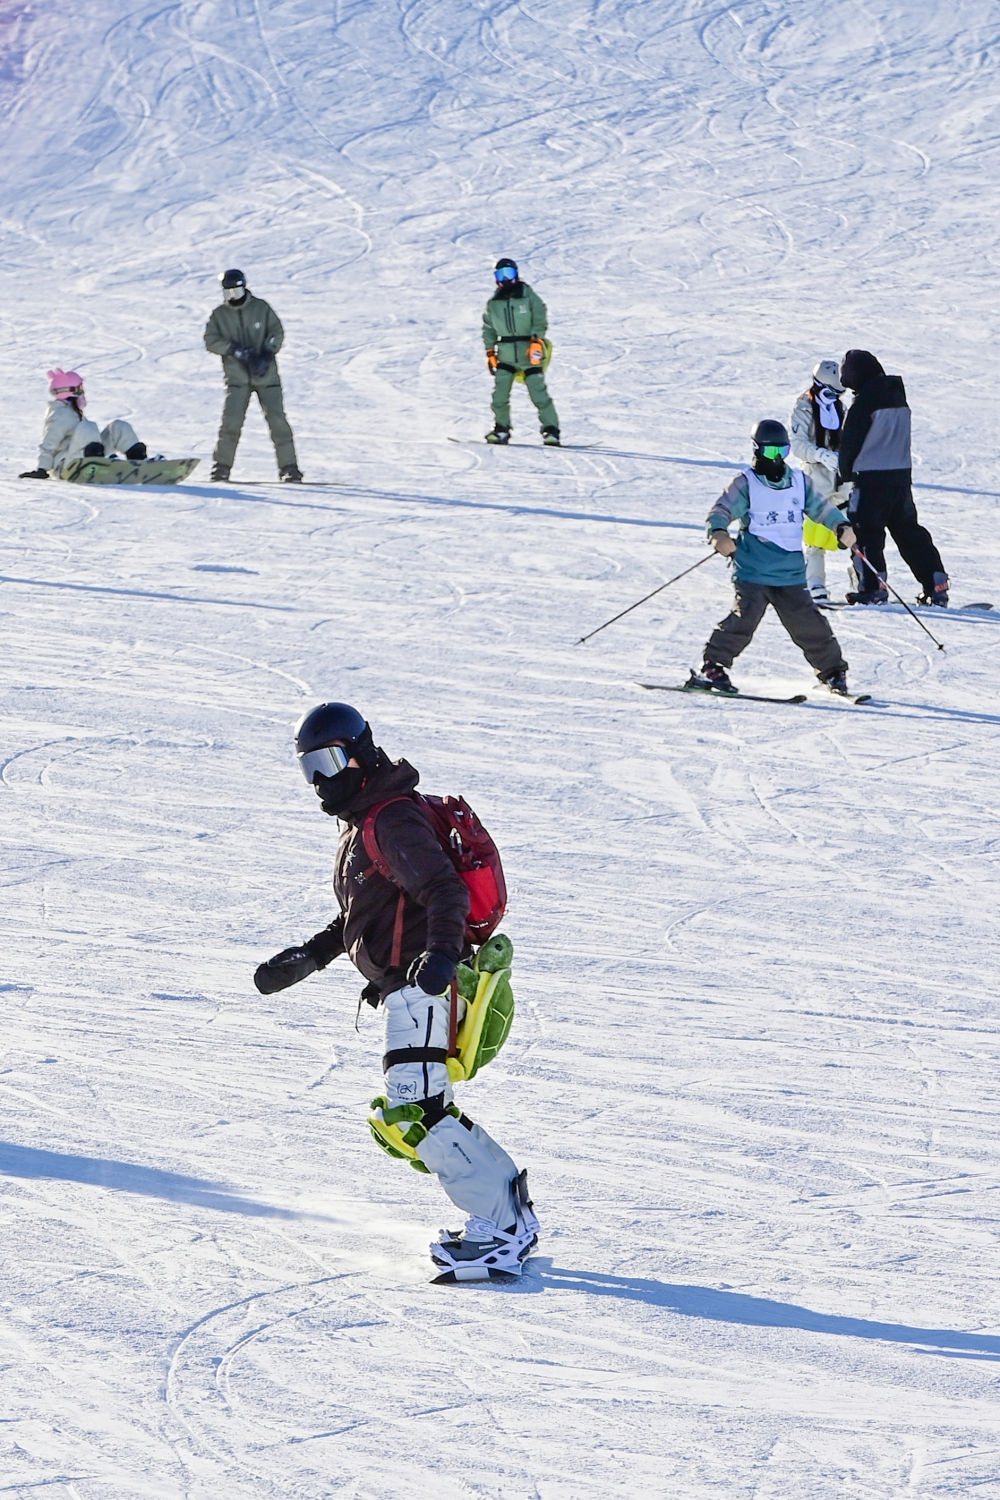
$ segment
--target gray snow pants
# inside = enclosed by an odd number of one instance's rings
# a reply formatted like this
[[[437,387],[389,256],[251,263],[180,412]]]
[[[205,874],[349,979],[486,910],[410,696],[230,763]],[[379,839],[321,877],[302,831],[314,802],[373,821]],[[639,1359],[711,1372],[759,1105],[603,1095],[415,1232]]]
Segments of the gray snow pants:
[[[247,382],[227,382],[225,399],[219,433],[213,456],[213,462],[227,469],[232,467],[251,395],[256,394],[264,414],[275,450],[278,470],[297,465],[293,435],[284,411],[281,383],[272,376],[270,382],[258,384]]]
[[[540,368],[525,369],[525,388],[537,411],[540,427],[560,427],[556,409],[546,386],[544,375]],[[510,406],[510,396],[517,369],[501,363],[494,376],[494,387],[491,405],[497,426],[511,427]]]
[[[783,626],[817,673],[825,674],[847,668],[841,649],[826,618],[813,602],[806,586],[772,586],[736,581],[734,608],[718,625],[707,641],[704,651],[704,660],[729,668],[735,659],[750,643],[769,605],[773,606]]]

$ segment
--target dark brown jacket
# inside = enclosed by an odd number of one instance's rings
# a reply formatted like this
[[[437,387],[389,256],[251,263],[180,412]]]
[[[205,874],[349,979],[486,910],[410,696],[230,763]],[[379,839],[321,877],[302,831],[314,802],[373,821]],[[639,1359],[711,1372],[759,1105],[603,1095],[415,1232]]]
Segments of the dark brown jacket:
[[[400,987],[414,958],[427,949],[440,951],[457,961],[466,950],[465,927],[469,904],[468,891],[415,800],[392,802],[376,816],[376,831],[379,847],[399,884],[386,880],[373,867],[363,844],[361,827],[370,808],[391,797],[405,796],[415,789],[420,774],[404,760],[383,763],[367,779],[361,793],[341,816],[348,825],[338,847],[334,885],[342,916],[314,941],[327,963],[335,954],[323,940],[335,931],[339,940],[335,952],[346,952],[360,972],[376,986],[381,997]],[[400,887],[404,894],[402,942],[399,963],[393,967],[391,958]]]

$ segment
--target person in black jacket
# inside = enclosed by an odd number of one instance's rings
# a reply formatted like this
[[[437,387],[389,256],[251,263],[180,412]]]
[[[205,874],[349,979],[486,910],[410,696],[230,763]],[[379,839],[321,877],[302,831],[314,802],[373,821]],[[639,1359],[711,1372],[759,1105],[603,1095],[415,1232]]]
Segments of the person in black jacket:
[[[911,487],[910,413],[902,378],[888,374],[870,351],[853,349],[846,352],[840,371],[841,383],[856,393],[845,419],[838,453],[839,467],[837,485],[850,481],[854,486],[849,509],[857,539],[857,550],[867,558],[868,565],[858,556],[854,568],[858,591],[846,595],[851,604],[886,603],[884,541],[888,529],[902,557],[922,588],[920,603],[948,606],[948,577],[930,533],[919,522]]]
[[[465,1006],[453,987],[458,961],[471,951],[465,937],[470,893],[412,794],[420,776],[406,760],[392,761],[374,743],[370,727],[357,709],[343,703],[324,703],[304,715],[295,732],[299,766],[319,797],[323,811],[346,824],[338,848],[334,885],[341,913],[323,930],[303,944],[282,951],[257,969],[253,981],[267,995],[304,979],[345,952],[368,981],[364,997],[385,1010],[385,1098],[377,1112],[377,1124],[403,1127],[411,1158],[437,1177],[450,1200],[470,1216],[466,1228],[431,1247],[438,1265],[461,1268],[457,1279],[484,1279],[490,1268],[518,1273],[522,1259],[536,1242],[538,1225],[527,1192],[526,1175],[488,1134],[455,1107],[447,1065],[451,1005]],[[380,875],[366,849],[362,829],[370,809],[385,803],[376,814],[374,834],[394,880]]]

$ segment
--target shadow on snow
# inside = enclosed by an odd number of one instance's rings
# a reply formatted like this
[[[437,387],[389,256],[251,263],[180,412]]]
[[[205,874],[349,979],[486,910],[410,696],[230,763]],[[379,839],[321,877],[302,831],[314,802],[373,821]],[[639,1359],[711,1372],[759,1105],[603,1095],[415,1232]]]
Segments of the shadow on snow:
[[[814,1333],[913,1346],[944,1356],[1000,1360],[1000,1336],[911,1326],[815,1312],[803,1307],[733,1291],[661,1282],[657,1280],[562,1268],[543,1256],[529,1261],[523,1289],[575,1291],[642,1302],[690,1318],[755,1327],[785,1328]]]
[[[19,1178],[60,1180],[176,1202],[216,1211],[287,1220],[315,1217],[260,1203],[238,1196],[222,1185],[159,1169],[109,1159],[80,1156],[0,1142],[0,1176]]]

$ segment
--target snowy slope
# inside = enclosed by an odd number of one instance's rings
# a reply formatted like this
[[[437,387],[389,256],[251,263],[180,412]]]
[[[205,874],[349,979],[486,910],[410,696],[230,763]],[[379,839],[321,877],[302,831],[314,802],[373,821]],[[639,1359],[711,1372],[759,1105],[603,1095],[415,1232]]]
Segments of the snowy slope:
[[[10,0],[0,8],[0,290],[6,315],[0,453],[7,476],[33,465],[50,364],[82,367],[95,416],[130,415],[152,448],[203,458],[183,489],[102,491],[1,479],[3,650],[3,1296],[0,1305],[0,1492],[65,1500],[472,1497],[871,1500],[1000,1497],[995,1296],[999,1033],[995,1017],[999,615],[935,615],[942,651],[901,611],[834,616],[856,683],[878,706],[728,704],[641,692],[635,681],[679,681],[730,596],[717,559],[582,647],[578,638],[705,554],[701,521],[761,415],[785,416],[816,359],[861,344],[904,375],[914,412],[919,504],[951,569],[955,601],[997,598],[994,303],[1000,26],[989,4],[686,4],[209,0],[74,7]],[[434,1185],[379,1156],[363,1123],[379,1081],[380,1029],[343,960],[299,988],[264,1000],[249,981],[259,959],[326,924],[333,834],[291,762],[291,723],[328,696],[362,706],[386,748],[420,765],[427,790],[465,792],[499,838],[510,878],[519,1012],[506,1052],[461,1097],[529,1169],[545,1236],[519,1287],[451,1293],[427,1286],[426,1241],[455,1215]],[[303,469],[323,488],[270,488],[274,460],[258,413],[251,413],[230,488],[206,483],[221,389],[200,337],[222,267],[241,264],[287,326],[282,371]],[[492,451],[446,441],[486,431],[489,393],[477,327],[496,255],[513,253],[549,305],[556,351],[550,379],[566,435],[606,451]],[[737,674],[747,690],[807,688],[810,673],[775,623],[767,621]],[[890,577],[909,599],[916,589],[891,550]],[[517,436],[535,441],[521,392]]]

